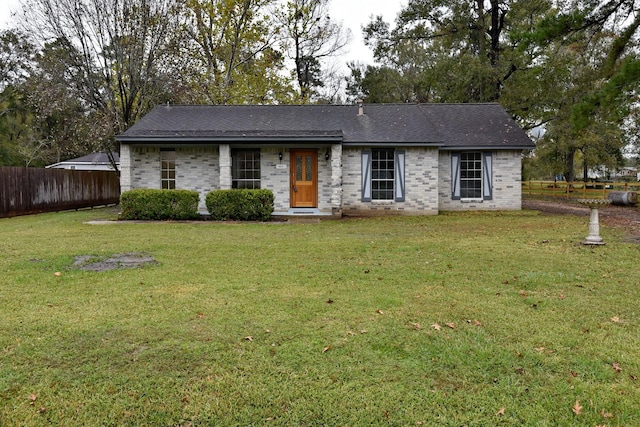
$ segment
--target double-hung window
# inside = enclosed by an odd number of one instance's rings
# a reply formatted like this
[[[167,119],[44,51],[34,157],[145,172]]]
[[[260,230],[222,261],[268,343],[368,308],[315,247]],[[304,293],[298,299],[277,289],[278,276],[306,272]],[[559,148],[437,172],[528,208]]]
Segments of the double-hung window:
[[[492,183],[492,153],[488,152],[455,152],[451,154],[452,164],[452,199],[457,200],[491,200],[493,188]]]
[[[371,149],[362,152],[362,201],[366,202],[375,201],[404,201],[405,197],[405,152],[401,150],[387,149]]]
[[[260,167],[260,150],[232,150],[232,188],[239,189],[260,189],[260,178],[261,174]]]
[[[161,189],[176,189],[176,153],[174,149],[161,149],[160,153],[161,173]]]

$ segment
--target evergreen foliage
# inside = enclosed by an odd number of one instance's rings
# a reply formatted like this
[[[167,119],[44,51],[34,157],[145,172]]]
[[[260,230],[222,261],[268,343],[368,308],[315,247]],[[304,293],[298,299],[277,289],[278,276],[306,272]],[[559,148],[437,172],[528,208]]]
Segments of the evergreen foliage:
[[[127,220],[183,220],[196,219],[200,216],[198,212],[199,195],[196,191],[184,190],[135,189],[123,192],[120,201],[121,212],[120,219]]]
[[[209,192],[206,196],[206,206],[213,220],[265,221],[269,220],[274,209],[274,196],[272,191],[264,189],[255,190],[243,189],[232,189],[228,190],[217,190]]]

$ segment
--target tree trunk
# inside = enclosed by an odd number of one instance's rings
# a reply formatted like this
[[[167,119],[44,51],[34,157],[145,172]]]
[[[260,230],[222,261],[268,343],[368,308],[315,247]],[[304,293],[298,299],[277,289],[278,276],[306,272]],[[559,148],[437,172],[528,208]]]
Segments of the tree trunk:
[[[574,169],[575,155],[576,149],[572,147],[568,149],[568,151],[565,156],[565,178],[567,182],[571,182],[575,181],[575,173]]]

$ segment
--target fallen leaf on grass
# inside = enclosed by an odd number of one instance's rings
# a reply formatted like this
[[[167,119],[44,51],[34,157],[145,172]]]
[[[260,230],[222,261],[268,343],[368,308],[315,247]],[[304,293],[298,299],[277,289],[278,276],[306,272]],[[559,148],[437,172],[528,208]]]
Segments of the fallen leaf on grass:
[[[37,396],[36,395],[32,393],[29,397],[30,403],[30,405],[34,405],[36,400],[37,400]]]
[[[253,337],[252,336],[248,336],[244,338],[246,341],[250,341],[251,342],[253,341]]]
[[[384,312],[380,309],[379,309],[375,311],[377,312],[375,313],[382,315],[384,315]]]
[[[613,323],[619,323],[622,321],[618,318],[620,317],[615,316],[610,319]]]
[[[422,329],[422,325],[419,323],[411,323],[411,325],[412,325],[414,329],[418,330]]]
[[[446,327],[447,326],[452,329],[456,329],[456,325],[453,323],[446,323]]]
[[[622,371],[622,369],[620,365],[618,364],[620,363],[614,362],[612,365],[613,369],[618,373]]]
[[[503,406],[496,414],[496,416],[504,416],[505,414],[505,409]]]
[[[600,413],[601,416],[605,418],[613,418],[613,414],[611,413],[606,412],[603,408]]]
[[[567,297],[563,294],[561,294],[560,296],[559,294],[559,299],[563,300]]]
[[[475,326],[483,326],[482,323],[477,320],[474,320],[473,322]]]
[[[324,348],[323,347],[322,353],[325,353],[331,349],[331,346],[329,345],[327,346]]]
[[[533,349],[536,350],[538,352],[542,352],[546,349],[543,347],[537,347]]]
[[[41,407],[38,409],[38,413],[42,414],[43,413],[47,410],[46,409],[45,407]]]
[[[527,294],[525,290],[520,290],[519,292],[520,296],[525,297],[527,296]]]
[[[430,326],[432,327],[436,330],[439,331],[441,330],[441,326],[439,324],[435,323]]]
[[[572,408],[572,413],[573,411],[576,415],[580,415],[583,408],[580,404],[579,401],[576,401]]]
[[[204,313],[201,313],[201,312],[197,314],[197,318],[201,318],[200,319],[205,317]]]
[[[59,277],[63,274],[60,272],[56,272],[55,271],[54,276]]]

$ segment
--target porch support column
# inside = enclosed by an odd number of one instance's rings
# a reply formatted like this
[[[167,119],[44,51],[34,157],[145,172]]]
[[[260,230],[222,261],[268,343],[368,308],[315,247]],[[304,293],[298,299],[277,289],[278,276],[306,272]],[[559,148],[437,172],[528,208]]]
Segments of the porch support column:
[[[227,189],[231,189],[232,185],[231,166],[231,160],[230,145],[226,144],[220,144],[219,149],[220,178],[220,189],[226,190]]]
[[[131,160],[132,153],[131,146],[127,144],[121,144],[120,149],[120,180],[121,192],[127,191],[132,189],[132,169],[131,171],[132,159]]]
[[[342,195],[343,191],[342,184],[343,179],[342,156],[342,144],[335,144],[331,146],[331,200],[332,214],[335,215],[342,215]]]

